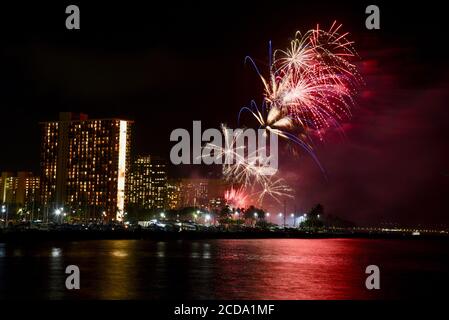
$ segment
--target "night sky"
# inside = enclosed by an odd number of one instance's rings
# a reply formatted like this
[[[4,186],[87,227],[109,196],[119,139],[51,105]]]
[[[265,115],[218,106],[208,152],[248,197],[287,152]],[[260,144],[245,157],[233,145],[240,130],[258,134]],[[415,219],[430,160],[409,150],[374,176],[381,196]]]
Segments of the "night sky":
[[[371,2],[337,4],[318,1],[263,2],[259,1],[240,3],[209,1],[142,5],[139,1],[119,4],[106,3],[94,5],[84,2],[48,5],[38,4],[2,5],[0,23],[2,43],[0,69],[1,138],[0,171],[39,170],[39,121],[56,120],[60,111],[86,112],[91,117],[118,117],[135,120],[133,152],[155,154],[168,158],[170,147],[169,134],[175,128],[185,128],[191,131],[192,120],[202,120],[203,128],[218,127],[223,122],[235,128],[238,110],[254,99],[262,101],[261,83],[252,68],[244,63],[245,56],[251,55],[262,69],[266,69],[269,39],[275,48],[287,47],[296,30],[308,30],[318,24],[328,28],[335,19],[350,33],[361,58],[357,63],[366,83],[357,99],[352,118],[343,124],[345,136],[329,133],[325,141],[316,143],[316,152],[328,175],[327,180],[306,155],[281,162],[281,172],[296,190],[297,198],[288,205],[306,209],[318,202],[323,203],[326,211],[362,224],[392,223],[433,225],[449,223],[449,170],[447,141],[449,68],[447,62],[445,17],[436,5],[413,7],[410,3],[393,5],[376,1],[381,13],[381,30],[365,29],[365,9]],[[65,7],[69,4],[79,4],[81,12],[81,30],[65,30]],[[203,175],[218,168],[192,167],[185,169],[171,168],[171,175]]]

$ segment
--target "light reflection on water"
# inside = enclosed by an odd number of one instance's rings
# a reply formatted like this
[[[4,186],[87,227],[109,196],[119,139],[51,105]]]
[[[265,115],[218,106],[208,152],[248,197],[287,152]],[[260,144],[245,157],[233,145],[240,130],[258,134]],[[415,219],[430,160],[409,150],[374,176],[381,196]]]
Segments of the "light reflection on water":
[[[47,243],[21,245],[0,244],[0,298],[69,299],[364,299],[414,297],[428,296],[437,291],[435,286],[448,280],[448,255],[445,242],[400,240],[332,239],[260,239],[254,240],[152,241],[134,240],[112,240]],[[377,264],[381,269],[381,291],[369,291],[365,289],[365,267],[370,264]],[[71,264],[79,266],[81,273],[81,291],[69,291],[65,289],[65,267]]]

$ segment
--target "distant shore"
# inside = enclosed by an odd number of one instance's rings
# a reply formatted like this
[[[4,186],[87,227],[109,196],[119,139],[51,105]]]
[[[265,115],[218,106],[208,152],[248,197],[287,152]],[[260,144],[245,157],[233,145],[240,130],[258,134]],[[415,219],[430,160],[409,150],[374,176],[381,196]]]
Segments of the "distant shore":
[[[279,231],[252,230],[240,231],[184,231],[180,232],[144,230],[134,231],[53,231],[23,230],[21,231],[0,231],[0,242],[19,242],[42,241],[54,241],[103,240],[157,240],[161,241],[170,240],[190,240],[213,239],[267,239],[272,238],[277,239],[281,238],[292,239],[314,239],[337,238],[354,238],[377,239],[436,239],[449,240],[448,234],[430,234],[412,235],[411,233],[357,232],[307,232],[299,230]]]

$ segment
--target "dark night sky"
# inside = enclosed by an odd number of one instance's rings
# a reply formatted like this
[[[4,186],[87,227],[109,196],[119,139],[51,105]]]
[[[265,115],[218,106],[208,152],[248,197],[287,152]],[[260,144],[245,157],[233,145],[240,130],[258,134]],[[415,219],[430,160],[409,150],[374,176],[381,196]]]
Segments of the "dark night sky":
[[[295,201],[298,207],[306,208],[317,202],[324,203],[326,212],[336,214],[360,223],[397,222],[415,224],[449,223],[448,152],[445,132],[449,124],[447,107],[449,74],[445,41],[443,12],[434,5],[414,7],[409,3],[394,5],[378,2],[381,13],[381,30],[369,31],[364,27],[366,2],[339,4],[316,1],[309,3],[303,1],[279,2],[197,2],[187,1],[182,4],[153,5],[127,1],[123,4],[77,2],[81,10],[81,31],[67,31],[64,25],[66,4],[50,5],[2,5],[0,23],[2,42],[0,73],[1,137],[0,170],[38,170],[39,156],[39,121],[56,119],[59,111],[87,112],[91,117],[122,117],[135,120],[135,152],[158,154],[167,157],[170,149],[169,136],[172,129],[182,127],[190,130],[193,120],[202,120],[204,127],[217,127],[223,122],[235,127],[238,110],[252,99],[260,100],[262,96],[260,81],[250,67],[244,64],[244,56],[251,55],[262,68],[267,62],[267,41],[272,40],[275,48],[286,47],[296,30],[306,30],[317,25],[328,26],[335,20],[341,22],[354,39],[361,58],[358,63],[366,84],[357,100],[352,119],[344,124],[346,137],[342,139],[332,134],[316,146],[316,152],[328,173],[327,181],[307,157],[282,163],[281,172],[295,187],[298,196]],[[189,168],[189,174],[200,172],[199,168]]]

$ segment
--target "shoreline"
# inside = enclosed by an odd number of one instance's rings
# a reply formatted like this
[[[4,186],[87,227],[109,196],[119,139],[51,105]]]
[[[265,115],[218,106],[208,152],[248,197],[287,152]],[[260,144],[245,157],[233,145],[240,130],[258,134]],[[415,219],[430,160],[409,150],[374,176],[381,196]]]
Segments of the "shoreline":
[[[16,231],[0,232],[0,243],[46,241],[72,241],[95,240],[156,240],[160,241],[179,240],[199,240],[222,239],[350,239],[354,238],[365,239],[396,239],[415,240],[426,239],[447,241],[449,238],[448,234],[422,234],[418,236],[409,233],[349,232],[313,232],[295,231],[266,231],[262,230],[246,231],[217,231],[213,232],[203,231],[185,231],[181,232],[171,231],[152,231],[148,230],[134,231],[49,231],[28,230],[24,231]]]

